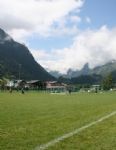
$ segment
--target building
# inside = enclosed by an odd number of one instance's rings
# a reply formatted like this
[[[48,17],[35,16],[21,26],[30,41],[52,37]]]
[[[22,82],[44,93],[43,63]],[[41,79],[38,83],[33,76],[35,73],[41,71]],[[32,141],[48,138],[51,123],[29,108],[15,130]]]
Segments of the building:
[[[38,80],[30,80],[32,81],[27,81],[25,85],[25,89],[26,88],[33,90],[45,90],[46,88],[46,83],[42,81]]]
[[[24,80],[15,80],[13,81],[12,79],[11,81],[7,81],[6,87],[8,88],[6,89],[11,89],[9,88],[16,89],[20,89],[25,87],[26,81]]]
[[[60,83],[57,81],[49,81],[47,82],[46,83],[46,90],[49,92],[58,93],[67,91],[66,90],[66,84],[62,83]]]

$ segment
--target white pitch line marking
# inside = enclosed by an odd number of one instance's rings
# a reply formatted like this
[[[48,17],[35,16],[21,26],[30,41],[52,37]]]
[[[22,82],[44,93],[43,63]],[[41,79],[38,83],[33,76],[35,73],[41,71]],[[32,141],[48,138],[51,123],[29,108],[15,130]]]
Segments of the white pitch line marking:
[[[82,128],[79,128],[73,131],[63,135],[64,136],[61,136],[47,143],[36,147],[34,150],[44,150],[51,146],[54,146],[55,144],[60,142],[75,135],[88,128],[105,120],[111,117],[112,116],[116,115],[116,111],[113,112],[101,118],[86,125],[81,127]]]

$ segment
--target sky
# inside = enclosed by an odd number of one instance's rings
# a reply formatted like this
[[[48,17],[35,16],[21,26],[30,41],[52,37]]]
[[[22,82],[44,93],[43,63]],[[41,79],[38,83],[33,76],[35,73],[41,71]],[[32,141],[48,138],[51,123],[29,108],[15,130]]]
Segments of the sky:
[[[116,59],[116,20],[115,18],[116,14],[116,10],[115,8],[116,4],[116,0],[54,0],[11,0],[13,1],[5,0],[0,0],[0,27],[10,34],[15,40],[26,45],[29,49],[33,55],[36,61],[49,71],[53,70],[58,72],[65,73],[70,67],[74,70],[81,69],[84,64],[88,62],[91,68],[99,65],[104,64],[112,60]]]

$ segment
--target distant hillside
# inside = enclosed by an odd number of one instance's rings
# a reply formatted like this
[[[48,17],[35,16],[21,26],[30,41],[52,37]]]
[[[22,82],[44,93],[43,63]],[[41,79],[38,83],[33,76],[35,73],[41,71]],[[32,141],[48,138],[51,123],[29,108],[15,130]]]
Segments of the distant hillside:
[[[69,78],[73,78],[78,77],[82,75],[86,75],[89,74],[90,70],[89,65],[90,64],[86,63],[81,70],[78,70],[74,71],[71,69],[68,70],[66,75],[62,75],[68,78],[71,77]]]
[[[114,61],[116,60],[112,61],[108,63],[107,63],[104,65],[93,68],[89,73],[90,74],[95,74],[105,76],[115,71],[116,71],[116,61]]]
[[[58,78],[63,75],[57,71],[50,71],[49,73],[56,78]]]
[[[40,65],[34,60],[34,58],[30,52],[27,47],[19,43],[14,41],[10,36],[1,29],[0,30],[0,77],[6,76],[9,77],[18,79],[19,77],[22,79],[27,79],[27,80],[31,79],[48,80],[54,80],[54,77],[53,77]]]
[[[73,84],[97,84],[101,83],[102,79],[103,79],[102,76],[98,75],[94,75],[96,74],[92,75],[82,75],[78,77],[72,78],[71,81]]]
[[[81,84],[97,84],[101,83],[104,77],[110,75],[108,74],[112,74],[113,80],[115,83],[116,81],[116,60],[114,60],[112,61],[107,63],[103,65],[96,67],[92,69],[89,68],[89,64],[87,63],[85,64],[81,70],[79,70],[73,71],[73,69],[69,69],[66,74],[60,74],[57,72],[55,72],[57,76],[55,76],[59,79],[58,80],[66,83]],[[54,77],[54,73],[53,75],[51,71],[51,73]]]
[[[112,61],[100,66],[98,66],[92,69],[89,68],[89,64],[87,62],[83,67],[83,68],[79,70],[75,70],[75,72],[73,69],[69,69],[66,74],[60,74],[57,72],[51,72],[51,75],[55,76],[56,74],[56,77],[63,76],[61,77],[68,78],[76,78],[81,76],[90,75],[99,75],[103,77],[108,75],[108,74],[112,73],[113,75],[116,74],[116,60],[114,60]],[[53,74],[56,73],[55,75]]]
[[[57,78],[59,78],[61,76],[64,78],[71,78],[78,77],[82,75],[87,75],[90,71],[89,65],[90,64],[86,63],[81,70],[75,70],[75,71],[72,69],[68,69],[67,73],[66,74],[62,74],[57,71],[50,71],[49,73],[53,76]]]

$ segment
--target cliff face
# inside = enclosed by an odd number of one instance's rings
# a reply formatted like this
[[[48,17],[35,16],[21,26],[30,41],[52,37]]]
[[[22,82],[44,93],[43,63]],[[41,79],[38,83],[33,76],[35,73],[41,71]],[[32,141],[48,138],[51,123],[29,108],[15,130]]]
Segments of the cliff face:
[[[1,29],[0,30],[0,77],[5,76],[7,76],[18,79],[19,78],[19,74],[20,72],[20,77],[21,79],[25,79],[30,80],[30,79],[47,80],[54,80],[54,77],[53,77],[40,65],[34,60],[34,58],[30,52],[27,47],[15,41],[6,33]]]

